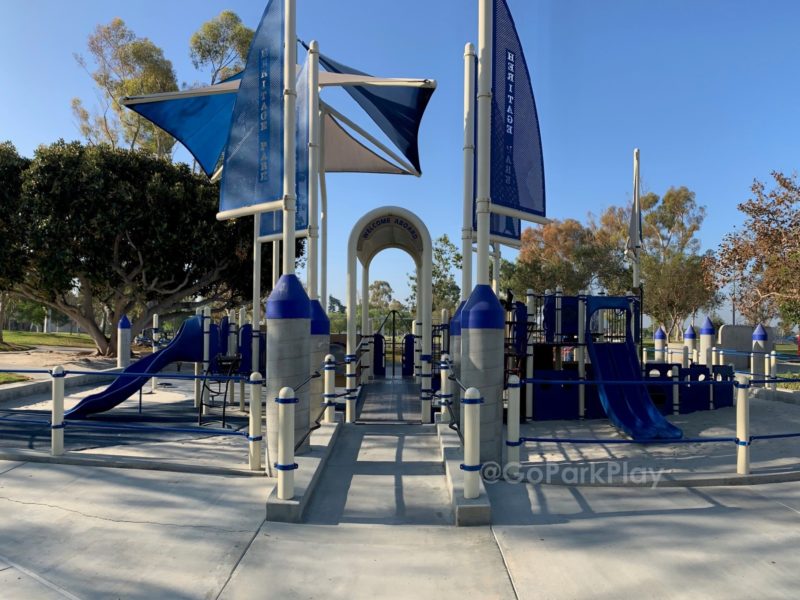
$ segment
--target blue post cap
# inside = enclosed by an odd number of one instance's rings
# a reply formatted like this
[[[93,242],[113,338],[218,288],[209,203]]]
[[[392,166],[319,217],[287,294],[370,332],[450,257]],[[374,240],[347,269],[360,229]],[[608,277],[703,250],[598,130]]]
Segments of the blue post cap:
[[[767,332],[761,324],[758,324],[754,330],[752,336],[752,341],[765,341],[769,338]]]
[[[450,321],[449,330],[451,336],[460,336],[462,327],[461,321],[462,313],[467,301],[461,301],[453,316]]]
[[[696,339],[696,334],[694,329],[693,326],[689,325],[685,331],[684,334],[684,339],[687,340],[691,340]]]
[[[311,310],[308,296],[302,284],[295,274],[283,274],[266,301],[266,319],[309,319]]]
[[[128,315],[123,314],[123,315],[119,321],[118,325],[118,329],[131,329],[131,324],[127,316]]]
[[[310,335],[330,335],[330,321],[328,316],[322,307],[319,300],[310,300]]]
[[[715,333],[715,329],[710,317],[707,317],[702,326],[700,330],[700,335],[712,335]]]
[[[659,340],[666,340],[667,336],[663,326],[660,326],[658,330],[656,331],[654,335],[654,339]]]
[[[475,286],[461,313],[461,329],[505,329],[505,312],[497,297],[491,287],[485,284]]]

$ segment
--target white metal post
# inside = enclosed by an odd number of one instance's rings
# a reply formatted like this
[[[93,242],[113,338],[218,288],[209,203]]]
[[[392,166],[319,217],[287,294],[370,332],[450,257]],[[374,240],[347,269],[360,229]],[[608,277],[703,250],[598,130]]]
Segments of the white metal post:
[[[319,175],[320,195],[320,232],[321,236],[320,243],[320,297],[323,309],[327,314],[329,300],[327,290],[327,249],[328,245],[327,216],[327,191],[324,167],[324,128],[321,127],[320,143],[320,171]]]
[[[440,423],[449,423],[449,412],[448,408],[452,402],[453,395],[450,391],[451,388],[449,364],[450,356],[446,353],[442,353],[440,363],[440,388],[439,392],[440,406]]]
[[[562,340],[562,334],[563,330],[562,321],[562,303],[563,289],[560,285],[556,287],[555,298],[555,340],[556,344],[560,344]],[[555,361],[556,370],[560,370],[562,367],[562,358],[561,347],[557,346],[558,351],[556,355],[556,363]]]
[[[201,397],[202,383],[200,377],[202,373],[202,363],[195,362],[194,365],[194,408],[199,408],[201,404]],[[202,329],[203,316],[203,312],[201,308],[196,308],[195,315],[200,317],[201,323],[201,327]]]
[[[369,264],[365,263],[362,269],[362,297],[361,340],[360,344],[361,352],[361,372],[360,383],[364,384],[368,382],[369,371],[372,365],[369,341],[370,331],[369,306]]]
[[[476,208],[477,230],[477,285],[489,285],[489,236],[491,201],[490,196],[490,169],[492,60],[493,0],[479,0],[478,65],[477,115],[477,190]]]
[[[773,349],[768,356],[769,363],[767,371],[769,375],[769,377],[772,381],[769,386],[771,391],[776,393],[777,387],[776,379],[777,375],[777,352]]]
[[[474,499],[479,496],[480,464],[480,405],[482,401],[478,388],[471,387],[467,389],[461,402],[463,419],[464,434],[464,463],[462,467],[464,471],[464,495],[466,499]]]
[[[245,308],[240,308],[239,313],[239,334],[237,338],[237,353],[239,353],[239,346],[248,342],[246,340],[240,339],[242,328],[246,323],[247,316]],[[246,385],[244,380],[239,381],[239,397],[240,409],[243,413],[246,409],[245,402],[246,401],[245,394]]]
[[[688,369],[689,365],[689,349],[687,346],[683,346],[682,351],[682,366],[684,369]]]
[[[586,311],[587,307],[586,302],[586,291],[579,291],[578,298],[578,346],[577,350],[578,366],[578,374],[580,382],[579,387],[579,418],[584,419],[586,415],[585,396],[586,364]]]
[[[203,311],[203,373],[207,374],[210,367],[210,336],[211,314],[211,307],[205,307]],[[202,398],[202,406],[203,414],[206,414],[207,407],[209,399],[209,390],[203,385]]]
[[[473,217],[474,183],[475,126],[474,121],[475,99],[475,80],[476,56],[473,44],[467,43],[464,50],[464,125],[463,148],[463,185],[462,252],[462,275],[461,300],[466,301],[473,289],[472,272]]]
[[[526,336],[527,341],[526,360],[526,378],[530,380],[534,375],[534,337],[528,333]],[[535,310],[536,308],[534,294],[532,289],[526,290],[527,314],[527,319],[528,325],[535,324],[536,320]],[[526,416],[529,421],[533,419],[533,383],[526,383]]]
[[[253,372],[250,376],[250,397],[249,430],[248,441],[249,439],[249,466],[252,471],[257,471],[261,470],[262,441],[263,437],[262,428],[261,403],[262,383],[263,381],[260,372]]]
[[[296,0],[284,0],[284,15],[285,21],[284,44],[284,117],[283,142],[284,154],[283,187],[283,274],[291,275],[295,273],[295,226],[296,204],[296,158],[295,154],[296,110],[296,39]]]
[[[236,311],[233,309],[228,309],[228,318],[229,328],[227,344],[227,354],[234,357],[237,353],[237,346],[238,334],[236,318]],[[235,404],[236,386],[236,381],[231,381],[228,386],[231,404]]]
[[[123,315],[118,323],[117,340],[117,367],[122,369],[126,368],[130,365],[131,349],[131,325],[127,315]]]
[[[495,295],[499,295],[500,291],[500,271],[501,249],[501,245],[496,242],[492,243],[493,250],[492,287]]]
[[[58,457],[64,453],[64,383],[65,375],[64,368],[60,365],[53,368],[51,372],[52,381],[51,388],[52,407],[51,410],[51,454]]]
[[[294,437],[295,405],[297,401],[294,390],[290,387],[283,387],[279,393],[279,397],[275,399],[278,404],[278,425],[279,429],[278,452],[278,459],[275,465],[278,477],[278,499],[287,500],[294,498],[294,470],[298,467],[294,461],[294,448],[295,442]]]
[[[736,404],[737,426],[736,437],[737,435],[737,474],[742,475],[748,475],[750,472],[750,445],[749,422],[749,403],[748,390],[750,386],[747,376],[742,374],[736,374]]]
[[[261,220],[261,214],[259,213],[254,215],[254,227],[253,250],[254,257],[253,266],[252,320],[251,345],[252,358],[251,361],[251,372],[261,372],[260,355],[260,332],[261,310],[261,277],[262,259],[261,245],[258,239],[260,234]],[[273,263],[275,263],[276,257],[273,253]]]
[[[521,441],[520,436],[520,380],[518,376],[511,374],[508,379],[508,392],[507,433],[506,449],[507,451],[507,473],[510,475],[516,475],[519,470]]]
[[[318,226],[319,214],[318,196],[320,140],[319,134],[320,126],[319,97],[319,44],[313,39],[309,45],[308,63],[308,86],[309,94],[308,111],[309,132],[308,173],[308,207],[309,211],[308,228],[308,246],[307,285],[309,298],[313,301],[318,299],[318,242],[319,230]],[[327,310],[327,305],[322,307]]]
[[[357,389],[356,380],[357,372],[356,374],[357,355],[348,355],[345,357],[346,367],[346,404],[345,419],[347,423],[354,423],[356,416]]]
[[[324,391],[323,396],[326,407],[324,418],[324,422],[330,424],[335,422],[335,411],[337,395],[335,385],[335,372],[336,370],[335,357],[329,353],[325,358],[324,372]]]
[[[158,351],[159,327],[159,314],[154,314],[152,318],[152,352],[155,353]],[[153,377],[151,380],[151,393],[155,393],[157,390],[157,378]]]
[[[642,233],[637,231],[637,239],[629,241],[634,245],[634,252],[635,256],[632,262],[632,281],[634,289],[640,291],[640,241],[638,237]],[[640,201],[639,196],[640,192],[639,179],[639,149],[635,147],[634,152],[633,196],[633,206],[632,210],[636,211],[640,211]],[[637,230],[639,226],[637,223]]]

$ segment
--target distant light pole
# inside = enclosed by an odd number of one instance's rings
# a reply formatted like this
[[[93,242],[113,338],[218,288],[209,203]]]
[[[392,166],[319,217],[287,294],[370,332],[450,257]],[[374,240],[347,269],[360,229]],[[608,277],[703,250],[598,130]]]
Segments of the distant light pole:
[[[732,296],[732,325],[735,326],[736,324],[736,286],[738,275],[738,260],[734,260],[734,272]],[[734,224],[734,241],[736,237],[736,227]]]

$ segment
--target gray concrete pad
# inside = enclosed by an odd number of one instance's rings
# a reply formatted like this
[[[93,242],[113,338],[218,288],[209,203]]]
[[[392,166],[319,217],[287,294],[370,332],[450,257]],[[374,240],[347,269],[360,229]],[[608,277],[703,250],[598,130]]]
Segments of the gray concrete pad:
[[[495,534],[520,598],[611,598],[750,597],[796,598],[800,575],[800,558],[795,551],[800,543],[800,515],[795,507],[800,501],[800,491],[795,483],[747,488],[660,489],[594,488],[518,485],[514,494],[497,499],[502,486],[492,487]]]
[[[0,519],[0,554],[81,598],[187,598],[214,597],[224,585],[264,518],[264,504],[271,487],[271,480],[108,469],[90,469],[60,465],[40,465],[26,464],[0,475],[0,509],[8,518]]]
[[[434,598],[440,600],[473,598],[501,600],[515,597],[501,557],[489,528],[455,528],[430,526],[399,526],[344,524],[336,526],[267,523],[261,530],[220,597],[231,600],[265,597],[287,599]]]
[[[656,469],[677,479],[683,476],[713,476],[726,477],[736,474],[736,446],[732,441],[727,443],[642,445],[628,444],[577,444],[566,443],[527,443],[521,447],[521,462],[535,468],[542,468],[549,464],[564,465],[601,463],[625,463],[629,469],[642,468]],[[762,475],[800,471],[800,438],[754,441],[751,447],[751,473]],[[751,435],[778,433],[800,432],[800,406],[761,398],[750,398]],[[607,419],[581,421],[545,421],[525,423],[521,427],[522,437],[586,438],[593,439],[622,437]],[[686,438],[709,437],[736,437],[736,407],[667,417],[671,422],[682,428]]]

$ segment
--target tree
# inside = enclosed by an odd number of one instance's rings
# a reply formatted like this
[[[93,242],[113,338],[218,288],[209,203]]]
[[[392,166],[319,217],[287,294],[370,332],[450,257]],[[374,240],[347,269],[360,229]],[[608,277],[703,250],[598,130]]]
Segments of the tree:
[[[388,309],[393,297],[393,291],[391,286],[388,282],[381,280],[376,280],[369,285],[369,300],[370,306],[377,308],[384,312]]]
[[[72,108],[82,135],[91,144],[107,143],[114,147],[125,146],[130,149],[141,148],[162,157],[169,157],[175,142],[174,138],[136,113],[125,108],[120,102],[123,97],[160,92],[176,91],[178,87],[175,73],[171,62],[164,57],[163,51],[147,38],[139,38],[127,27],[122,19],[116,17],[107,25],[98,25],[94,33],[88,37],[87,48],[94,64],[94,71],[84,56],[76,54],[75,59],[90,75],[99,89],[100,110],[92,114],[77,97],[72,100]]]
[[[750,323],[769,321],[779,313],[786,322],[796,324],[800,318],[800,211],[800,185],[795,175],[788,176],[774,170],[771,175],[775,182],[769,190],[763,182],[755,180],[752,186],[752,197],[737,207],[746,217],[743,227],[725,236],[712,262],[717,284],[721,286],[735,285],[736,291],[731,293],[737,307]]]
[[[199,296],[231,306],[240,305],[251,293],[251,229],[243,222],[217,222],[218,187],[203,177],[193,175],[185,164],[175,165],[142,152],[60,142],[37,150],[34,159],[23,175],[21,221],[24,225],[25,278],[13,287],[15,293],[59,311],[75,320],[93,338],[100,354],[114,354],[116,343],[116,326],[107,338],[98,324],[96,305],[107,311],[109,323],[116,323],[123,314],[136,314],[132,324],[133,336],[150,322],[154,313],[163,314],[186,299]],[[272,263],[268,253],[262,257],[266,269]]]
[[[437,315],[441,309],[447,308],[452,314],[458,306],[460,299],[460,288],[454,275],[461,269],[462,256],[446,234],[444,234],[435,240],[432,251],[432,312]],[[410,311],[416,306],[417,290],[417,280],[415,272],[408,274],[410,293],[406,301]]]
[[[24,234],[20,218],[22,177],[29,161],[19,155],[15,147],[9,142],[0,143],[0,342],[3,342],[2,328],[12,303],[12,296],[7,292],[25,275],[22,267]]]
[[[346,314],[346,306],[337,298],[331,295],[330,294],[329,299],[328,312],[336,314]]]
[[[219,15],[204,23],[192,36],[190,40],[190,57],[196,69],[209,68],[211,73],[210,81],[212,85],[242,70],[246,61],[249,48],[254,32],[243,24],[237,14],[229,10],[224,10]]]

